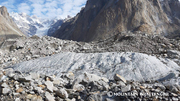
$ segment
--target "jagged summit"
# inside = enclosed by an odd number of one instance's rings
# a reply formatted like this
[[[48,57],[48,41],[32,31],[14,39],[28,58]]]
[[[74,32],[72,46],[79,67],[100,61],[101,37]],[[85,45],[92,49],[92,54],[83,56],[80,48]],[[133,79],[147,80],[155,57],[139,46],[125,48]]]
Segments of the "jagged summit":
[[[24,34],[19,30],[17,26],[13,21],[9,15],[8,11],[7,13],[7,8],[5,6],[1,6],[3,7],[0,7],[0,42],[6,40],[4,39],[12,38],[20,36],[24,36]]]
[[[175,5],[179,7],[179,1],[178,3],[177,0],[168,1],[164,0],[165,1],[154,0],[88,0],[85,8],[81,10],[81,11],[77,16],[63,24],[60,29],[53,34],[54,37],[57,37],[63,39],[67,39],[79,41],[89,41],[100,40],[105,39],[114,35],[120,32],[129,31],[140,31],[151,34],[158,34],[167,35],[177,33],[180,27],[178,23],[173,23],[174,19],[171,19],[171,15],[169,15],[165,12],[168,11],[161,5],[165,2],[169,5],[171,5],[171,2],[177,2],[177,5]],[[173,6],[170,6],[170,9],[173,9]],[[174,10],[169,11],[172,12],[170,13],[175,12]]]
[[[23,33],[27,36],[31,36],[35,35],[42,36],[52,33],[62,24],[64,20],[60,18],[56,17],[51,19],[41,18],[40,18],[35,15],[29,16],[28,14],[24,13],[12,13],[14,12],[10,13],[10,15],[14,21]],[[55,25],[54,24],[58,22],[61,22]]]

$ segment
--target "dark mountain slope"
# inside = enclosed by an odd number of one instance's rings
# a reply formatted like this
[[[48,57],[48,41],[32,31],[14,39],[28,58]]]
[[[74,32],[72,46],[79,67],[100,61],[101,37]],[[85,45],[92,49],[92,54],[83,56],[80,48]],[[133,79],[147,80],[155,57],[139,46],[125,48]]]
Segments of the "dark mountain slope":
[[[163,7],[159,0],[88,0],[86,5],[77,16],[63,24],[62,25],[60,29],[55,32],[52,36],[57,37],[62,39],[66,39],[78,41],[86,41],[86,42],[105,39],[114,35],[120,32],[129,31],[140,31],[145,32],[151,34],[160,34],[165,35],[177,33],[178,29],[180,29],[179,23],[173,23],[170,18],[172,15],[174,11],[167,11],[165,7]],[[170,7],[168,8],[173,9],[167,1],[162,1],[167,3]],[[176,2],[177,1],[173,0],[172,2]]]

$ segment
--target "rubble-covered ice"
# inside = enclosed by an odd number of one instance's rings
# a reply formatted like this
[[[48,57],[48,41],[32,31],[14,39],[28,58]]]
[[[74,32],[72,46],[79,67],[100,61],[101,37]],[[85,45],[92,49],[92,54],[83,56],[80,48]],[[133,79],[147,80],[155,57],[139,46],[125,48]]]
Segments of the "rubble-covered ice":
[[[174,73],[175,75],[176,76],[180,67],[174,62],[168,59],[158,58],[157,57],[144,54],[140,53],[126,52],[117,53],[117,52],[95,53],[79,53],[69,52],[65,52],[59,54],[48,57],[41,58],[20,63],[10,67],[10,68],[27,73],[32,72],[40,73],[48,75],[52,75],[54,74],[58,76],[62,75],[62,73],[67,72],[71,72],[75,73],[76,76],[83,74],[83,72],[87,72],[95,74],[106,77],[109,79],[112,79],[114,74],[119,74],[126,78],[124,79],[131,80],[141,81],[152,80],[165,80],[170,79],[175,77],[167,75]]]

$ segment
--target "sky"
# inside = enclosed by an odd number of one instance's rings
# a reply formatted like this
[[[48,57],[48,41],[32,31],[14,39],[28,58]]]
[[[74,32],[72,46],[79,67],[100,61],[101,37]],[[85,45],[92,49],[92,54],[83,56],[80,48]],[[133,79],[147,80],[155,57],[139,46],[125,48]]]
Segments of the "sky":
[[[85,6],[87,0],[0,0],[0,6],[4,6],[7,7],[9,13],[13,12],[20,13],[25,13],[29,15],[36,15],[37,17],[44,18],[51,18],[56,17],[58,16],[62,18],[66,18],[68,15],[73,17],[74,16],[81,10],[81,8]]]

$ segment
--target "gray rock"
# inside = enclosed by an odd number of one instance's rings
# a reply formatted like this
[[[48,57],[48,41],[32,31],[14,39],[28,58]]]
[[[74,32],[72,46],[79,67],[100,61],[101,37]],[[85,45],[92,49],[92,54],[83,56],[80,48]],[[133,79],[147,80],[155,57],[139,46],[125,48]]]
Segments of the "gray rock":
[[[175,50],[168,50],[167,53],[168,57],[173,58],[180,58],[180,52]]]
[[[30,60],[31,58],[32,57],[27,55],[26,58],[26,60]]]
[[[20,98],[16,98],[15,101],[21,101]]]
[[[153,88],[159,88],[163,91],[167,89],[166,88],[164,85],[157,83],[153,85]]]
[[[47,81],[43,84],[45,84],[48,90],[48,91],[53,92],[53,83],[51,81]]]
[[[102,101],[102,95],[98,94],[92,94],[94,95],[90,95],[87,99],[87,101]]]
[[[17,93],[13,92],[13,96],[17,96],[21,94],[19,93]]]
[[[65,76],[69,79],[73,80],[74,78],[74,74],[72,72],[68,72]]]
[[[116,101],[114,99],[106,98],[105,101]]]
[[[24,77],[20,77],[19,76],[18,81],[23,82],[28,82],[32,81],[32,79],[31,75]]]
[[[174,93],[177,93],[179,90],[173,85],[170,85],[168,86],[165,87]]]
[[[56,85],[61,85],[65,84],[65,81],[63,79],[59,78],[57,79],[56,77],[53,81],[53,84]]]
[[[126,79],[118,74],[115,74],[114,76],[114,80],[119,81],[124,81],[122,82],[126,83]]]
[[[177,76],[175,73],[169,73],[168,75],[164,77],[159,79],[159,81],[163,81],[171,79]]]
[[[30,74],[33,80],[34,79],[39,79],[40,77],[40,75],[36,73],[30,73]]]
[[[41,87],[34,87],[34,90],[39,94],[45,93],[44,92]]]
[[[73,87],[73,90],[80,92],[86,89],[85,88],[83,85],[79,84],[75,84]]]
[[[55,101],[55,100],[54,96],[49,93],[50,92],[45,92],[45,96],[47,101]]]
[[[179,101],[179,99],[175,97],[172,97],[172,100],[175,101]]]
[[[5,95],[6,94],[7,94],[12,90],[8,87],[6,88],[2,88],[2,92],[1,93]]]
[[[1,75],[0,78],[0,83],[4,81],[5,79],[6,81],[7,76],[3,75]]]
[[[117,81],[117,84],[122,87],[125,87],[127,85],[122,81]]]
[[[66,90],[63,88],[60,89],[56,91],[55,90],[56,95],[57,95],[62,98],[64,99],[68,98],[68,94]]]
[[[7,83],[3,83],[2,82],[1,87],[5,88],[9,88],[9,85],[5,84]]]
[[[131,90],[131,85],[128,85],[124,87],[121,87],[121,91],[123,92],[127,92]]]

